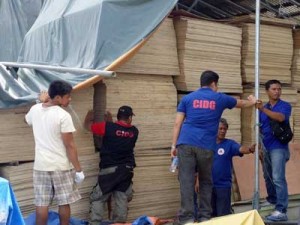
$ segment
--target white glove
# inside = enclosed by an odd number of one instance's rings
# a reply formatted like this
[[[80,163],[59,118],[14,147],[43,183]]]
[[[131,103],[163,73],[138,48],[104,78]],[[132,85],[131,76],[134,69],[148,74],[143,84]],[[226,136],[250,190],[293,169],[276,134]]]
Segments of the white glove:
[[[76,172],[75,177],[75,183],[78,184],[82,183],[85,177],[84,173],[83,172],[83,171],[79,172]]]

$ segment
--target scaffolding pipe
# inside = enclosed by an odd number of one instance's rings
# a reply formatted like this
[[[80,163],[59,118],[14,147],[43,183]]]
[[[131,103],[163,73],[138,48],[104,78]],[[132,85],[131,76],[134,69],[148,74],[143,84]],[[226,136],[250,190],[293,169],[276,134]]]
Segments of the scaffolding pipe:
[[[48,65],[33,64],[27,63],[6,62],[5,62],[0,62],[0,65],[3,65],[7,67],[27,68],[30,69],[47,70],[61,72],[67,73],[65,72],[74,73],[87,74],[98,75],[102,77],[116,77],[116,72],[112,71],[99,70],[95,69],[71,68],[73,67],[52,66]]]
[[[256,6],[255,27],[255,96],[258,100],[259,98],[259,87],[260,67],[260,0],[256,0]],[[255,155],[255,183],[253,201],[253,209],[259,210],[259,200],[260,196],[259,191],[259,153],[258,149],[259,137],[259,112],[256,108],[255,131],[256,148]]]

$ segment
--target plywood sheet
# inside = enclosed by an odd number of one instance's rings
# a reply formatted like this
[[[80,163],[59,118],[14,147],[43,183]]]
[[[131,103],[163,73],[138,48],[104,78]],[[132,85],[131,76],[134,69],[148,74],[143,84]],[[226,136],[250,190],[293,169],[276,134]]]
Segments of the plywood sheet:
[[[179,75],[179,69],[177,52],[176,39],[175,31],[172,19],[166,18],[162,23],[142,48],[127,62],[115,70],[118,72],[125,73],[145,74],[160,75],[165,75],[174,76]]]
[[[200,84],[200,76],[203,71],[208,70],[212,70],[216,72],[220,75],[219,88],[220,91],[228,93],[242,93],[241,70],[240,71],[241,54],[241,29],[233,26],[209,21],[186,18],[175,19],[174,22],[177,39],[177,45],[180,70],[180,76],[174,77],[174,82],[178,90],[185,91],[193,91],[199,88]]]

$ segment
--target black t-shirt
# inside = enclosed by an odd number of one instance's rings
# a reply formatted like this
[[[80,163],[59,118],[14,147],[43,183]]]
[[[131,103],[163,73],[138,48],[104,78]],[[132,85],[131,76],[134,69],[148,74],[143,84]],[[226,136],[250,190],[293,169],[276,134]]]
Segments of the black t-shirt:
[[[93,124],[91,128],[94,134],[97,134],[103,137],[102,146],[100,150],[100,161],[99,168],[105,168],[113,166],[121,165],[125,165],[135,167],[134,149],[139,133],[138,129],[134,126],[130,125],[118,121],[114,123],[112,122],[107,122],[97,123]]]

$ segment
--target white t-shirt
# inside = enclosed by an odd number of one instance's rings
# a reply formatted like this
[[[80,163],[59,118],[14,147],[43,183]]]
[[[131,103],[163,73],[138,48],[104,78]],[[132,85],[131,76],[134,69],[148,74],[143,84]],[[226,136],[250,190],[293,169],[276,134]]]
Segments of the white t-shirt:
[[[25,117],[26,122],[33,127],[33,131],[35,143],[35,154],[34,169],[41,171],[56,171],[69,170],[73,167],[67,156],[66,149],[62,139],[62,133],[67,133],[75,131],[71,115],[65,110],[58,106],[43,107],[42,104],[37,104],[32,106],[30,110]]]

